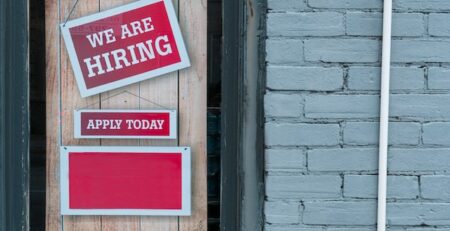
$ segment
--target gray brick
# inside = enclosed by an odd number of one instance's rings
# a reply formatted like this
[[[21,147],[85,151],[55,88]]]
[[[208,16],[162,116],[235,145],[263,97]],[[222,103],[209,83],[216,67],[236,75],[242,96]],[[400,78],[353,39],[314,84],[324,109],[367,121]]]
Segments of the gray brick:
[[[378,176],[374,175],[346,175],[344,178],[344,197],[357,198],[377,198],[377,184]],[[388,189],[387,187],[388,195],[387,193],[388,198],[397,199],[414,199],[419,196],[419,188],[418,177],[414,176],[388,176]]]
[[[376,206],[375,202],[306,202],[303,217],[303,223],[311,225],[374,225],[376,222]]]
[[[271,89],[280,90],[303,90],[326,91],[342,90],[343,82],[343,71],[341,68],[307,67],[298,67],[276,66],[269,66],[267,69],[267,87]]]
[[[446,68],[443,68],[433,67],[428,69],[428,85],[429,89],[438,90],[446,90],[450,89],[450,69]]]
[[[390,90],[420,90],[424,88],[424,68],[404,67],[391,67],[391,75]],[[380,68],[376,67],[350,67],[348,74],[348,88],[351,90],[380,90],[380,80],[381,72]]]
[[[336,8],[355,9],[381,9],[382,7],[382,1],[380,0],[308,0],[308,3],[310,7],[319,8]]]
[[[312,171],[373,171],[378,169],[377,149],[373,148],[345,148],[343,149],[314,149],[308,151],[308,169]]]
[[[266,170],[272,170],[295,171],[301,171],[306,169],[306,160],[305,153],[303,153],[303,150],[296,150],[274,149],[268,149],[265,153],[265,160]]]
[[[348,122],[344,128],[344,144],[353,145],[373,145],[378,144],[379,134],[379,122]],[[389,145],[415,145],[419,144],[420,139],[420,135],[421,129],[420,124],[416,123],[404,122],[391,122],[389,125]]]
[[[390,116],[394,117],[415,118],[438,119],[450,119],[450,107],[448,107],[448,102],[450,102],[450,95],[440,94],[434,94],[430,95],[424,94],[396,94],[391,96]]]
[[[435,14],[433,13],[429,15],[428,27],[428,31],[430,35],[435,36],[450,36],[450,14]]]
[[[266,48],[267,54],[266,58],[267,62],[274,64],[298,64],[303,63],[303,42],[300,40],[290,39],[286,39],[278,40],[268,39],[266,42]]]
[[[424,226],[429,225],[450,225],[450,203],[390,203],[387,208],[388,214],[388,225],[420,225]]]
[[[303,113],[302,98],[300,95],[292,94],[287,94],[269,93],[265,95],[264,101],[264,105],[265,115],[269,117],[299,117]]]
[[[311,95],[305,97],[305,116],[308,118],[373,118],[378,116],[379,106],[379,96],[375,95]]]
[[[361,228],[363,227],[356,228],[352,228],[347,227],[343,228],[327,228],[326,231],[374,231],[377,229],[373,228]]]
[[[272,11],[299,11],[304,10],[308,8],[305,0],[268,0],[268,8]]]
[[[426,199],[445,200],[450,200],[450,176],[431,176],[424,175],[426,176],[421,176],[421,187],[422,197]]]
[[[450,62],[450,41],[436,40],[393,40],[392,43],[392,57],[391,55],[392,62]]]
[[[340,129],[338,124],[313,124],[297,123],[293,124],[287,123],[266,123],[266,144],[270,146],[271,145],[337,145],[339,142],[339,131]]]
[[[422,11],[429,10],[450,10],[450,2],[447,0],[429,0],[423,1],[425,0],[396,0],[393,2],[393,6],[395,9],[412,10],[424,10]]]
[[[327,228],[326,231],[376,231],[376,228],[374,227],[367,227],[361,228],[363,227],[353,228],[346,227],[344,228]],[[405,231],[405,229],[401,228],[388,228],[385,230],[390,231]]]
[[[299,223],[300,217],[300,204],[299,204],[295,202],[281,202],[276,201],[278,202],[265,202],[265,214],[266,222],[273,224],[276,223],[291,224],[295,224]]]
[[[352,62],[356,63],[363,62],[376,62],[380,60],[380,41],[376,40],[364,39],[311,39],[305,41],[305,61],[328,62]]]
[[[425,227],[423,228],[406,228],[406,231],[450,231],[450,228],[435,228],[429,227]]]
[[[324,231],[324,229],[322,228],[308,227],[310,228],[300,228],[297,226],[290,226],[282,225],[284,226],[274,225],[266,225],[264,230],[267,231]]]
[[[348,35],[365,36],[382,36],[382,13],[374,12],[348,12],[346,18],[346,31]],[[423,14],[417,13],[395,13],[393,15],[392,36],[421,36],[425,34],[425,27]]]
[[[304,175],[300,176],[267,176],[266,181],[266,194],[269,199],[298,199],[321,198],[325,199],[340,198],[341,196],[341,187],[342,181],[340,176],[336,175],[337,176],[324,175],[320,176],[308,175]]]
[[[438,123],[428,123],[423,125],[423,143],[425,144],[450,146],[450,137],[449,135],[450,123],[440,122],[436,122]]]
[[[390,171],[450,171],[450,149],[431,148],[421,149],[416,148],[408,149],[397,149],[391,148],[388,155],[389,162],[388,167]]]
[[[310,13],[272,13],[268,15],[267,24],[267,32],[268,36],[332,36],[343,35],[345,34],[344,27],[344,17],[342,13],[332,12],[312,12]]]

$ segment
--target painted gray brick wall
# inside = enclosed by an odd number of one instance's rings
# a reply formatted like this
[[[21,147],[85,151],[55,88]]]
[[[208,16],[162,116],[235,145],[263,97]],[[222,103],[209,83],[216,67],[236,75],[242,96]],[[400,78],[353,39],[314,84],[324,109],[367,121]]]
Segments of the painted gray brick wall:
[[[268,0],[266,57],[267,67],[267,80],[265,102],[266,130],[265,150],[266,180],[265,231],[375,231],[376,223],[378,118],[379,102],[382,17],[382,0]],[[388,190],[388,223],[390,231],[450,231],[450,0],[394,0],[392,69],[391,74],[391,108]]]

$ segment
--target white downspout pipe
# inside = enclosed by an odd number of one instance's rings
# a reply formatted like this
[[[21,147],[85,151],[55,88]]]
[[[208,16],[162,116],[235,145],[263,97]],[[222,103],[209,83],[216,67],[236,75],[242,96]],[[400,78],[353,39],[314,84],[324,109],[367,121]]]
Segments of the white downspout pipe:
[[[389,99],[390,77],[391,36],[392,18],[392,0],[384,0],[383,21],[383,30],[382,53],[381,83],[380,117],[379,150],[378,186],[378,190],[377,231],[386,231],[386,205],[387,183],[387,162],[388,140],[389,109]]]

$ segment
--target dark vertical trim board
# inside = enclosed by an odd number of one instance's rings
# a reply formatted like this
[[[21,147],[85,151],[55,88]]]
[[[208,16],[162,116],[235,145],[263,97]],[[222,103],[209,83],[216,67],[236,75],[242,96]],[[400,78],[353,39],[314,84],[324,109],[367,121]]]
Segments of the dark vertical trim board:
[[[28,212],[29,188],[29,163],[28,159],[29,139],[28,93],[29,67],[28,48],[28,0],[0,0],[0,101],[0,230],[5,231],[14,231],[29,230],[29,216]]]
[[[241,128],[242,106],[243,99],[242,88],[243,70],[244,72],[242,48],[243,46],[243,38],[242,34],[243,28],[244,2],[237,0],[223,0],[223,41],[222,64],[222,99],[221,108],[222,112],[221,125],[221,199],[220,223],[222,231],[236,231],[240,230],[241,219],[240,207],[241,209],[241,166],[240,168],[241,161],[242,147],[240,142],[242,137]]]
[[[245,1],[233,0],[223,0],[223,39],[222,74],[222,88],[221,155],[221,231],[262,230],[264,222],[263,215],[264,189],[264,122],[263,99],[265,84],[265,64],[264,60],[265,20],[266,0],[249,0]]]
[[[241,176],[242,186],[242,201],[241,209],[242,213],[241,224],[241,230],[263,230],[264,225],[263,210],[265,192],[264,187],[264,106],[263,101],[265,90],[265,48],[266,28],[265,23],[267,4],[267,0],[247,0],[245,6],[245,21],[244,25],[245,29],[244,62],[243,95],[242,120],[242,172]]]

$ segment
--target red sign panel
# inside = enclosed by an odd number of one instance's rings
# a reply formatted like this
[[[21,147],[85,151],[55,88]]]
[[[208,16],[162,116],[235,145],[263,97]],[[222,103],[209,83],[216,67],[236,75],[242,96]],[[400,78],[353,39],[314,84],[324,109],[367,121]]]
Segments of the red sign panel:
[[[165,139],[176,139],[177,117],[175,110],[78,110],[74,112],[74,126],[75,138],[119,138],[148,139],[152,138]]]
[[[190,149],[185,147],[65,147],[61,147],[61,187],[62,215],[190,215]]]
[[[80,92],[83,97],[92,95],[140,81],[190,66],[188,57],[171,0],[144,0],[89,16],[70,21],[61,25],[61,28]]]

